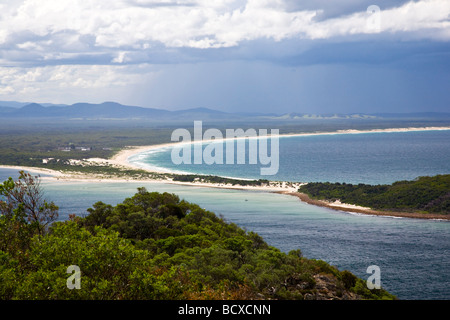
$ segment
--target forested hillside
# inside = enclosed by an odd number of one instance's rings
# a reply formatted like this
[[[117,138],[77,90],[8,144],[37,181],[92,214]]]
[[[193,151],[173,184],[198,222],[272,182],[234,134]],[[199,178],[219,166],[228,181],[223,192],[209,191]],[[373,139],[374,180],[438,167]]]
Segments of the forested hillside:
[[[269,245],[256,233],[247,231],[196,205],[180,199],[175,194],[150,192],[142,188],[132,197],[115,206],[99,202],[94,204],[85,217],[72,216],[68,221],[56,222],[58,206],[42,199],[38,181],[28,174],[23,173],[17,181],[10,179],[0,185],[0,299],[204,299],[390,299],[395,298],[383,289],[368,290],[365,282],[346,270],[341,271],[321,260],[303,258],[300,249],[285,253]],[[68,266],[78,266],[81,272],[79,288],[70,290],[67,286]]]
[[[391,185],[377,185],[337,183],[322,182],[309,183],[300,187],[299,192],[305,193],[314,199],[326,200],[331,201],[339,200],[344,203],[353,204],[380,210],[390,210],[405,211],[424,212],[446,214],[450,214],[450,175],[439,175],[431,177],[420,177],[412,181],[400,181],[396,182]]]

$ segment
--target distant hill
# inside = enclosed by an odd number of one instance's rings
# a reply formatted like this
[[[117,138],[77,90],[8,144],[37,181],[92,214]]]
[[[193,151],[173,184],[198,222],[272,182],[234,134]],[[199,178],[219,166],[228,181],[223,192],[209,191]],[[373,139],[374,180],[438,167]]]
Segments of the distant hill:
[[[137,107],[138,106],[128,106],[113,102],[105,102],[100,104],[82,103],[77,103],[66,106],[60,106],[52,105],[46,107],[40,104],[33,103],[25,105],[20,108],[6,107],[0,106],[0,115],[4,117],[15,118],[50,118],[73,119],[130,119],[145,118],[161,120],[176,119],[181,116],[184,119],[201,115],[217,114],[221,112],[204,108],[194,109],[179,111],[170,111],[161,109]]]
[[[162,109],[123,105],[115,102],[104,102],[99,104],[85,103],[81,102],[70,105],[60,105],[48,103],[26,103],[10,101],[0,101],[0,118],[44,118],[67,119],[140,119],[163,120],[173,121],[182,120],[233,120],[244,119],[275,120],[279,121],[288,120],[332,120],[336,119],[353,120],[390,119],[450,119],[450,113],[434,113],[430,112],[418,113],[390,113],[368,114],[324,114],[290,113],[282,114],[254,112],[244,112],[230,113],[207,108],[193,108],[182,110],[171,111]]]
[[[6,107],[19,108],[20,108],[26,105],[31,104],[31,102],[26,102],[8,101],[0,101],[0,106]],[[45,103],[41,103],[41,105],[45,107],[54,106],[68,106],[65,104],[61,104]]]
[[[0,101],[0,106],[4,107],[19,108],[24,106],[28,104],[30,104],[30,102],[25,102],[7,101]]]
[[[316,114],[296,113],[289,113],[281,115],[277,116],[277,115],[266,116],[266,118],[271,119],[282,119],[289,120],[310,119],[373,119],[378,118],[378,117],[374,115],[360,114]]]
[[[245,115],[234,114],[206,108],[196,108],[174,111],[152,108],[148,108],[124,105],[114,102],[105,102],[100,104],[82,103],[77,103],[70,105],[60,105],[31,103],[20,106],[20,103],[15,103],[7,102],[8,106],[2,106],[0,103],[0,117],[7,118],[47,118],[70,119],[142,119],[165,120],[183,120],[234,119],[249,117],[253,115]]]

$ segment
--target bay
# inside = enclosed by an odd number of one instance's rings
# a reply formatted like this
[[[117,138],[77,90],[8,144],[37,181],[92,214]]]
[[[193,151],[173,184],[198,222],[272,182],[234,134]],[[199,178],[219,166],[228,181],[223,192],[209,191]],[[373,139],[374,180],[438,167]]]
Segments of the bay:
[[[87,214],[86,210],[99,200],[114,205],[133,195],[139,187],[145,187],[150,191],[177,193],[181,198],[199,205],[250,231],[258,232],[269,244],[285,252],[300,249],[305,257],[324,260],[342,270],[349,270],[365,280],[371,275],[365,272],[370,265],[380,266],[382,286],[401,299],[440,300],[450,299],[450,222],[444,221],[372,216],[355,214],[309,205],[292,196],[263,192],[184,186],[164,183],[132,182],[67,182],[44,179],[43,185],[47,198],[55,202],[60,208],[60,220],[64,220],[72,213],[82,216]],[[243,166],[215,166],[171,167],[170,149],[164,149],[154,153],[137,155],[136,161],[143,165],[148,164],[182,171],[248,178],[265,178],[290,181],[333,181],[353,183],[390,183],[404,179],[412,179],[424,175],[446,174],[450,172],[450,131],[431,131],[427,132],[381,133],[292,137],[280,139],[280,170],[275,177],[262,177],[258,175],[259,167]],[[0,182],[11,176],[16,178],[19,174],[14,170],[0,168]]]
[[[187,186],[159,183],[129,182],[116,183],[102,182],[89,183],[77,182],[65,182],[43,179],[43,187],[48,198],[60,206],[60,220],[65,220],[72,213],[82,216],[87,214],[86,210],[99,200],[114,205],[133,195],[139,187],[146,187],[148,191],[168,192],[177,194],[181,198],[199,205],[250,231],[258,232],[269,244],[285,252],[300,249],[305,257],[324,260],[342,270],[347,269],[363,279],[367,279],[370,275],[365,272],[370,265],[380,266],[382,286],[401,299],[418,299],[423,300],[450,299],[450,223],[445,221],[426,220],[359,215],[309,205],[292,196],[263,192]],[[13,172],[1,169],[0,177],[10,176]]]
[[[246,164],[223,164],[192,164],[182,164],[176,165],[172,162],[171,155],[172,148],[162,148],[139,154],[130,157],[130,162],[142,167],[159,167],[170,171],[252,179],[265,179],[282,181],[305,182],[336,182],[378,184],[390,184],[396,181],[414,179],[420,176],[429,176],[450,173],[450,130],[440,131],[384,132],[370,133],[346,134],[326,134],[322,135],[281,137],[279,141],[279,171],[274,175],[260,175],[260,167],[267,167],[259,163],[250,165],[248,158],[249,149],[247,142],[246,157]],[[204,148],[209,144],[204,144]]]

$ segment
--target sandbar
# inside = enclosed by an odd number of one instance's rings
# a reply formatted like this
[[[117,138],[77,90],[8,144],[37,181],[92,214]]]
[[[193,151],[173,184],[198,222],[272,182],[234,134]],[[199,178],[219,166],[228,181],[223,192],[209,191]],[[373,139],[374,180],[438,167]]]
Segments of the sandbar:
[[[55,170],[38,167],[14,166],[0,165],[0,168],[22,170],[45,175],[42,179],[65,181],[90,182],[128,182],[132,181],[153,182],[159,182],[167,184],[175,184],[200,187],[232,189],[272,192],[294,196],[307,203],[313,205],[330,208],[336,210],[374,215],[427,219],[450,220],[450,216],[435,214],[430,214],[384,211],[379,211],[368,208],[337,202],[332,203],[324,201],[311,199],[305,194],[298,192],[298,188],[307,182],[295,182],[269,181],[269,184],[261,186],[234,185],[221,183],[191,182],[174,181],[170,179],[156,178],[146,178],[137,180],[130,177],[111,177],[100,174],[90,174],[74,172],[68,173]],[[163,148],[171,147],[191,142],[172,142],[162,144],[143,146],[130,146],[121,150],[115,155],[109,159],[93,158],[87,160],[94,164],[111,165],[121,167],[127,169],[139,169],[154,173],[169,173],[169,170],[160,169],[156,167],[142,167],[129,162],[129,158],[134,155]],[[450,127],[410,127],[408,128],[397,128],[362,130],[341,130],[330,132],[294,133],[276,135],[280,137],[311,136],[320,135],[355,134],[372,133],[395,132],[429,131],[444,130],[450,130]],[[216,139],[214,142],[220,142],[220,140],[235,139],[245,139],[245,137]]]

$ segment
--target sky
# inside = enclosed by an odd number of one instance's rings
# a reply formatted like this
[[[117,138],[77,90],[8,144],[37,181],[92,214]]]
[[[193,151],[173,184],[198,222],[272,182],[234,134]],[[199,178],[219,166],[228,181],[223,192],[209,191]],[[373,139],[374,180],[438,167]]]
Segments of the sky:
[[[0,101],[12,101],[67,104],[81,102],[100,103],[108,100],[130,105],[174,110],[201,107],[230,112],[297,113],[368,113],[391,112],[450,112],[450,0],[369,0],[114,0],[0,0]]]

